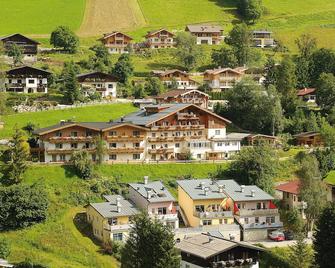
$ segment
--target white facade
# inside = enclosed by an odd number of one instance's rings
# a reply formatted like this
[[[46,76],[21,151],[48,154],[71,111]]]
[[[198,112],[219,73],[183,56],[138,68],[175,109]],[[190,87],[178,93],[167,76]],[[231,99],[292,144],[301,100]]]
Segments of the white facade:
[[[85,82],[81,83],[81,85],[82,88],[85,92],[87,96],[88,92],[93,89],[95,91],[101,94],[102,97],[105,98],[108,96],[115,98],[116,98],[117,94],[117,82]]]
[[[30,78],[7,78],[5,79],[5,83],[6,91],[8,92],[29,93],[47,93],[48,91],[48,82],[47,78],[28,77]]]
[[[208,267],[199,266],[189,262],[183,260],[182,259],[180,264],[182,265],[179,267],[184,268],[206,268]],[[252,264],[247,267],[249,268],[259,268],[259,262],[254,263],[256,264]]]

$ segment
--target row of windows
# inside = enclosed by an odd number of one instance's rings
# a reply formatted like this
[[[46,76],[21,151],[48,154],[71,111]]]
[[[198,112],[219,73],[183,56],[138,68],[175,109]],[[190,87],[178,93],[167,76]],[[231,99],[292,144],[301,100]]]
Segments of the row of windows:
[[[212,225],[212,220],[211,220],[205,219],[207,220],[202,220],[202,225]],[[228,219],[219,219],[219,224],[228,224]]]
[[[172,133],[172,137],[190,136],[196,136],[194,135],[202,136],[203,134],[203,132],[201,131],[194,132],[190,131],[185,132],[181,132],[177,131],[179,132]],[[160,134],[160,137],[169,137],[169,133],[167,132],[165,132]],[[151,133],[151,135],[153,138],[157,137],[157,133],[153,133],[155,132]]]
[[[118,148],[117,143],[109,143],[109,148],[117,148],[117,146]],[[140,143],[133,143],[133,148],[139,148],[140,147]],[[124,146],[126,145],[122,146],[119,147],[123,148],[126,147]]]
[[[140,160],[141,159],[141,155],[139,154],[133,154],[133,160]],[[115,154],[110,154],[109,156],[109,160],[117,160],[117,155]]]
[[[227,146],[237,146],[237,142],[218,142],[217,145],[218,147]]]
[[[56,149],[63,149],[63,144],[61,143],[56,143],[55,146]],[[71,143],[70,147],[72,148],[70,149],[77,149],[78,147],[78,143]],[[87,149],[91,147],[90,144],[91,143],[85,143],[83,147],[83,149]]]
[[[207,148],[211,147],[211,143],[209,142],[191,142],[193,143],[188,143],[188,147],[197,148]]]
[[[267,224],[271,224],[275,223],[275,217],[273,216],[269,217],[266,217],[266,221],[265,221]],[[250,218],[244,218],[244,222],[245,224],[249,224],[249,219],[252,219]],[[259,217],[255,217],[255,223],[258,224],[260,223],[260,221]]]

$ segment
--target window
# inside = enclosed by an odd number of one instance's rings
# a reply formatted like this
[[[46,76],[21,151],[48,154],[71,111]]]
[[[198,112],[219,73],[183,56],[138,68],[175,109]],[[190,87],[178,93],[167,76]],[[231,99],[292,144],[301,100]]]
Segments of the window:
[[[224,224],[228,224],[228,219],[224,219]]]
[[[52,155],[52,162],[57,162],[57,156],[56,155]]]
[[[137,131],[133,131],[133,136],[140,136],[140,131],[136,130]]]
[[[109,134],[109,136],[117,136],[117,132],[115,131],[110,131]]]
[[[77,149],[78,148],[78,144],[76,143],[71,143],[71,148],[73,149]]]
[[[62,137],[62,132],[58,131],[55,133],[56,138],[57,137]]]
[[[140,158],[140,154],[133,154],[133,160],[139,160]]]
[[[258,225],[259,221],[259,217],[255,217],[255,223],[257,223]]]
[[[112,148],[116,148],[117,146],[117,144],[115,143],[109,143],[109,147]]]
[[[245,224],[249,224],[249,218],[244,218],[244,222]]]
[[[32,79],[28,79],[28,83],[30,84],[34,84],[34,80]]]
[[[166,213],[166,207],[160,207],[162,208],[158,208],[158,215],[165,215]]]
[[[223,143],[222,142],[218,142],[217,145],[218,147],[222,147]]]
[[[55,148],[58,149],[62,149],[63,148],[63,144],[59,143],[57,144],[55,144]]]
[[[66,159],[65,155],[60,155],[60,161],[66,161]]]
[[[139,148],[140,147],[140,143],[134,143],[133,146],[135,148]]]
[[[204,205],[196,205],[195,208],[196,211],[199,212],[204,212]]]
[[[219,219],[219,224],[222,224],[223,223],[222,219]]]
[[[261,209],[261,203],[257,203],[257,208],[258,210]]]
[[[180,148],[180,144],[178,143],[176,143],[175,146],[175,148]]]
[[[156,145],[154,144],[152,144],[151,147],[151,149],[156,149]]]
[[[202,220],[203,225],[212,225],[212,220]]]
[[[293,199],[295,203],[296,201],[296,195],[293,195]]]
[[[109,160],[116,160],[117,159],[117,155],[116,154],[112,154],[110,155],[109,156]]]
[[[114,233],[113,236],[113,240],[116,241],[122,241],[123,239],[123,234],[121,233]]]
[[[86,149],[90,148],[90,143],[85,143],[85,147]]]
[[[221,131],[219,130],[215,130],[215,135],[220,135],[221,133]]]
[[[155,138],[156,137],[156,133],[152,133],[152,137]]]
[[[197,158],[200,159],[201,159],[201,154],[197,154]]]
[[[73,132],[71,132],[71,137],[77,137],[78,135],[79,134],[75,131]]]
[[[108,219],[108,224],[111,225],[117,225],[117,218],[112,218]]]
[[[86,131],[86,137],[92,136],[92,132],[90,131]]]
[[[289,198],[289,194],[290,195],[287,191],[286,196],[286,198]]]
[[[19,78],[17,81],[18,84],[21,84],[22,82],[21,78],[20,80]]]
[[[113,84],[108,84],[108,88],[112,89],[113,88]]]

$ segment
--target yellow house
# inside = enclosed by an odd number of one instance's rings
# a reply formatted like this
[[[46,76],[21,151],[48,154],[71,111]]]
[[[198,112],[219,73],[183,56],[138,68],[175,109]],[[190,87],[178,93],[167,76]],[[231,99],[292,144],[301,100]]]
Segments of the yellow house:
[[[109,196],[104,196],[107,202],[97,203],[91,203],[86,206],[87,221],[91,224],[93,233],[96,238],[101,241],[105,245],[109,245],[111,241],[123,241],[127,239],[131,227],[130,218],[139,213],[134,204],[130,201],[119,195],[111,195]]]
[[[221,225],[234,224],[233,208],[233,204],[231,200],[224,192],[223,186],[217,184],[209,179],[205,179],[201,180],[178,180],[178,200],[181,212],[185,217],[185,224],[191,227],[196,227],[208,225]]]

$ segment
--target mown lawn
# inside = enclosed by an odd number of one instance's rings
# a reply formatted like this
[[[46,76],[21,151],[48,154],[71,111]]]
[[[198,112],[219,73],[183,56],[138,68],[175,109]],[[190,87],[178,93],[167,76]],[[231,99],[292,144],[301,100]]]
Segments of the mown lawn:
[[[84,13],[86,0],[27,0],[0,0],[1,7],[0,10],[0,35],[9,34],[19,32],[23,34],[50,34],[51,32],[56,26],[63,25],[69,26],[71,29],[75,30],[80,27]]]
[[[3,116],[2,119],[5,123],[4,129],[0,130],[0,138],[7,138],[11,136],[13,132],[14,127],[16,126],[19,128],[26,126],[28,122],[32,122],[39,127],[44,127],[52,125],[57,123],[61,120],[73,119],[78,122],[83,121],[92,122],[101,121],[106,121],[117,118],[125,114],[135,111],[137,108],[130,104],[108,104],[104,105],[88,106],[84,107],[59,110],[54,110],[39,112],[34,112],[14,114]]]
[[[117,261],[111,257],[102,253],[100,246],[88,236],[88,228],[83,221],[77,220],[83,217],[82,212],[84,212],[83,204],[78,205],[76,202],[78,195],[83,200],[86,198],[96,198],[96,194],[90,193],[86,181],[80,179],[76,176],[66,167],[60,166],[34,165],[29,168],[25,175],[24,183],[30,184],[38,181],[44,184],[49,196],[51,203],[49,210],[49,218],[45,223],[39,224],[23,230],[13,231],[0,233],[0,238],[5,237],[10,241],[12,250],[9,260],[17,262],[27,258],[33,261],[45,264],[52,268],[91,268],[95,267],[108,268],[118,267]],[[104,165],[95,170],[100,175],[115,180],[115,176],[122,182],[131,182],[142,181],[143,175],[149,175],[151,180],[160,179],[166,183],[170,180],[179,178],[186,175],[192,175],[198,178],[206,177],[208,173],[216,170],[219,165],[215,164],[166,164],[161,165],[114,165],[110,166]]]

